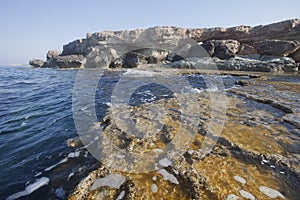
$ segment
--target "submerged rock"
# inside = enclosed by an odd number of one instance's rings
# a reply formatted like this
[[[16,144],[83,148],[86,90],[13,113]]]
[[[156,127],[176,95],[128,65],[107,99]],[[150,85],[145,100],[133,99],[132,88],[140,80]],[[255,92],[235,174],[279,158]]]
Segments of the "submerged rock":
[[[279,198],[277,197],[284,199],[286,198],[279,192],[280,191],[274,190],[265,186],[261,186],[260,185],[259,190],[267,196],[271,198]]]
[[[69,199],[90,199],[94,198],[117,199],[121,196],[125,199],[217,199],[253,199],[278,198],[296,200],[300,190],[300,158],[298,150],[300,143],[300,136],[295,134],[296,126],[286,120],[282,123],[283,119],[291,114],[296,115],[300,112],[298,101],[300,93],[298,79],[290,75],[265,77],[257,75],[255,79],[244,77],[249,84],[231,88],[226,90],[228,103],[226,113],[226,121],[216,143],[207,155],[202,145],[205,139],[211,143],[217,136],[209,132],[209,124],[212,120],[209,94],[203,92],[191,95],[185,95],[158,100],[133,106],[112,106],[110,111],[104,119],[103,134],[107,139],[101,147],[106,156],[102,160],[102,167],[90,173],[79,185]],[[176,148],[167,145],[177,138],[182,141],[191,136],[189,132],[179,128],[186,124],[191,124],[196,122],[192,119],[199,117],[197,130],[186,149]],[[199,116],[189,115],[185,118],[187,122],[181,122],[182,113],[181,108],[182,104],[178,104],[178,98],[194,99],[196,104],[200,106]],[[118,189],[106,187],[102,184],[93,187],[97,179],[103,181],[110,174],[118,174],[123,177]],[[127,123],[122,123],[112,114],[116,110],[115,116],[124,117],[121,119],[131,119],[148,137],[139,138]],[[164,118],[159,118],[156,112],[147,112],[154,106],[164,109]],[[121,149],[123,153],[112,151],[109,142]],[[130,157],[131,153],[142,156],[134,158]],[[141,172],[140,167],[144,170],[151,166],[150,170]],[[154,154],[148,156],[149,151]],[[136,164],[139,168],[133,167]],[[156,130],[161,127],[160,131]]]

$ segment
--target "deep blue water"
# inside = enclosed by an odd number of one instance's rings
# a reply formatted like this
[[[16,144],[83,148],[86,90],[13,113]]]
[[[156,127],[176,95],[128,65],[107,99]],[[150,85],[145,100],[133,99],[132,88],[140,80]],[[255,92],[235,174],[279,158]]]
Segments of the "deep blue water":
[[[0,199],[21,197],[19,199],[55,199],[60,198],[65,199],[81,179],[87,175],[89,171],[98,167],[99,163],[83,148],[79,147],[75,148],[69,147],[65,143],[67,139],[78,136],[75,127],[72,112],[72,96],[73,86],[77,71],[73,70],[35,69],[27,67],[0,67],[0,188]],[[99,122],[106,112],[109,104],[113,88],[120,78],[123,72],[106,72],[99,82],[97,93],[95,94],[96,108]],[[135,92],[130,101],[130,105],[135,105],[164,98],[172,97],[173,93],[169,89],[158,84],[149,84],[141,87]],[[186,75],[186,78],[192,86],[195,91],[206,88],[205,84],[202,77],[198,75]],[[242,77],[223,76],[223,80],[226,88],[234,86],[235,81]]]
[[[76,137],[76,132],[72,116],[72,91],[74,79],[76,75],[76,71],[61,71],[49,69],[33,69],[26,67],[1,67],[0,70],[0,170],[0,199],[4,199],[13,194],[19,192],[26,191],[26,187],[43,177],[49,178],[50,182],[40,193],[37,191],[28,196],[24,195],[33,200],[43,192],[43,196],[51,198],[53,191],[61,186],[55,182],[62,182],[72,171],[76,171],[76,165],[65,169],[64,173],[58,174],[54,174],[53,170],[45,171],[46,168],[53,165],[66,157],[71,152],[76,151],[65,144],[65,142],[68,138]],[[67,191],[68,187],[63,189]]]

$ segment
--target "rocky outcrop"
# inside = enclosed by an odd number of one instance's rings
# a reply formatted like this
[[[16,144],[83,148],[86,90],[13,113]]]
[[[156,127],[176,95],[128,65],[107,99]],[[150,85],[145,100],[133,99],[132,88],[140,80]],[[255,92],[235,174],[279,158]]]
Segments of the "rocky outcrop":
[[[43,60],[37,59],[32,59],[34,60],[30,60],[29,63],[30,65],[34,67],[39,68],[43,67],[45,62]]]
[[[298,70],[298,67],[296,63],[293,59],[286,57],[263,56],[256,54],[249,56],[237,56],[234,58],[224,60],[217,58],[204,58],[194,59],[196,58],[182,60],[178,61],[172,63],[171,66],[175,68],[186,69],[212,69],[211,66],[216,66],[220,70],[246,71],[269,72],[294,72]]]
[[[228,88],[226,97],[219,98],[218,102],[227,101],[226,114],[226,121],[222,129],[222,134],[218,135],[208,129],[209,125],[213,120],[212,112],[220,112],[217,105],[210,105],[213,93],[201,92],[197,94],[182,94],[176,97],[166,98],[133,106],[118,105],[115,109],[112,103],[110,110],[100,124],[104,140],[100,144],[104,156],[101,161],[102,166],[85,177],[68,199],[205,199],[251,199],[289,199],[296,200],[300,190],[300,160],[298,148],[300,144],[299,119],[300,106],[298,101],[300,97],[298,79],[294,83],[291,75],[260,77],[253,79],[240,75],[240,81],[247,83],[242,87],[234,87]],[[191,110],[199,110],[198,116],[190,113],[186,116],[182,111],[185,106],[177,102],[181,99],[185,102],[192,98],[198,100],[193,103],[187,103]],[[217,141],[210,153],[205,154],[204,142],[208,138],[210,142],[217,137]],[[124,116],[128,116],[135,124],[137,128],[133,131],[129,123],[120,123],[119,118],[125,120]],[[185,129],[185,124],[191,126],[197,121],[197,131],[193,134],[188,134],[194,128]],[[186,149],[176,147],[177,141],[190,142]],[[162,119],[157,112],[147,112],[156,108],[164,108]],[[145,137],[140,137],[134,134],[139,130],[143,130]],[[91,135],[91,141],[99,140],[99,131],[95,136]],[[124,176],[121,185],[114,177]],[[143,170],[150,169],[146,172],[140,172],[140,166]],[[267,188],[268,192],[263,192],[262,187]],[[216,122],[222,121],[221,115]],[[119,148],[113,151],[111,146]],[[197,105],[201,105],[200,110]],[[116,111],[115,116],[112,111]],[[187,140],[190,136],[192,140]],[[149,151],[154,153],[149,155]]]
[[[295,52],[291,54],[291,56],[295,61],[300,62],[300,48],[298,48]]]
[[[293,41],[277,40],[262,40],[264,41],[255,42],[253,45],[254,49],[255,48],[259,54],[266,55],[285,56],[287,56],[293,53],[299,47],[300,43],[298,42]]]
[[[154,27],[146,29],[142,29],[118,31],[107,31],[87,34],[86,38],[73,41],[63,46],[63,50],[61,54],[56,51],[48,51],[47,58],[46,67],[71,68],[69,67],[94,68],[125,67],[132,68],[147,64],[169,63],[173,67],[173,62],[190,57],[216,57],[223,60],[231,59],[238,55],[246,55],[257,54],[286,57],[290,57],[299,62],[300,34],[300,19],[293,19],[264,26],[249,27],[251,26],[240,26],[229,28],[188,28],[166,27]],[[295,71],[299,68],[293,68]],[[36,64],[32,66],[40,66]],[[262,64],[261,68],[265,67]]]
[[[234,40],[209,40],[211,41],[207,41],[203,44],[202,45],[203,47],[211,56],[216,57],[217,57],[224,60],[234,57],[234,55],[238,52],[240,44],[238,41]]]
[[[46,61],[38,60],[40,59],[35,59],[29,62],[30,65],[37,68],[79,68],[83,67],[84,64],[86,59],[85,58],[83,55],[70,55],[62,56],[60,51],[48,51],[47,56],[46,55],[47,60]]]
[[[240,45],[240,47],[238,53],[240,55],[246,55],[257,54],[257,51],[254,47],[247,44],[244,44]]]
[[[55,51],[52,50],[48,51],[48,52],[46,56],[47,60],[54,59],[58,57],[59,55],[60,57],[61,52],[59,51]]]
[[[54,68],[78,68],[82,67],[85,62],[85,57],[82,55],[70,55],[64,56],[56,55],[52,55],[52,57],[49,57],[45,63],[46,68],[47,67]]]

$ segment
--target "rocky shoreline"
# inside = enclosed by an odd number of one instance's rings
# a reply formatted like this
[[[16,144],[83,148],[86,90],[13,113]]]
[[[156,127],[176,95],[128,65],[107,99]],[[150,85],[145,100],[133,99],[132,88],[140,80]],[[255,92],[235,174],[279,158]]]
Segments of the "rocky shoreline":
[[[95,33],[88,33],[85,39],[76,40],[63,46],[63,51],[48,51],[46,61],[35,59],[28,63],[34,67],[67,68],[138,68],[146,64],[150,69],[153,64],[169,68],[208,68],[213,65],[222,70],[259,71],[263,72],[280,71],[297,72],[299,68],[300,56],[300,19],[293,19],[267,25],[261,25],[253,27],[247,26],[240,26],[229,28],[188,28],[166,27],[154,27],[146,29],[142,29],[118,31],[107,31]]]
[[[225,199],[229,200],[242,198],[249,199],[297,199],[300,191],[300,161],[299,152],[300,130],[299,83],[285,80],[292,80],[298,75],[284,75],[253,73],[252,78],[242,79],[236,83],[242,87],[234,87],[227,90],[226,95],[221,101],[227,100],[226,122],[216,144],[209,154],[203,154],[203,143],[206,136],[212,140],[216,135],[210,135],[209,124],[212,120],[211,111],[210,99],[215,92],[194,94],[193,96],[183,96],[179,98],[197,99],[196,105],[200,105],[199,129],[187,149],[183,150],[177,149],[171,149],[165,153],[158,150],[164,148],[179,133],[175,130],[180,129],[180,115],[182,115],[178,98],[169,98],[159,100],[127,108],[120,107],[116,110],[121,117],[128,108],[131,113],[130,117],[138,124],[143,126],[154,123],[153,118],[147,111],[154,105],[164,108],[167,117],[164,128],[153,137],[149,138],[136,138],[124,129],[119,129],[112,115],[113,108],[110,108],[110,112],[99,124],[102,128],[105,136],[118,147],[123,148],[128,152],[140,152],[153,151],[158,154],[153,158],[158,164],[154,169],[147,173],[130,171],[130,165],[123,168],[124,157],[117,152],[111,151],[104,145],[102,150],[107,153],[101,164],[100,168],[90,173],[77,187],[68,199]],[[140,162],[142,167],[147,168],[147,162]],[[235,72],[234,76],[244,76],[245,74]],[[182,70],[182,73],[194,73],[188,70]],[[117,169],[119,165],[124,170]],[[193,116],[188,117],[193,121]],[[185,140],[186,134],[181,140]],[[219,120],[223,116],[218,116]]]

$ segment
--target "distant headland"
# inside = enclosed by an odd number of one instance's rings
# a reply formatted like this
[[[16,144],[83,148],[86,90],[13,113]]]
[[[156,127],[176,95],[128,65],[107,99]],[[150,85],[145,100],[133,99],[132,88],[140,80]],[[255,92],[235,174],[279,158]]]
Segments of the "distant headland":
[[[35,59],[31,60],[29,64],[34,67],[49,68],[133,68],[157,66],[177,68],[194,68],[202,63],[207,63],[216,65],[218,69],[225,70],[256,71],[270,72],[279,71],[294,72],[298,71],[300,63],[300,19],[293,19],[266,25],[261,25],[253,27],[243,25],[229,28],[180,28],[167,26],[165,27],[154,27],[143,29],[116,31],[108,31],[92,33],[88,33],[84,39],[79,39],[64,45],[62,52],[50,50],[47,54],[46,61]]]

